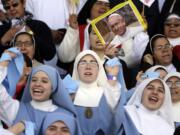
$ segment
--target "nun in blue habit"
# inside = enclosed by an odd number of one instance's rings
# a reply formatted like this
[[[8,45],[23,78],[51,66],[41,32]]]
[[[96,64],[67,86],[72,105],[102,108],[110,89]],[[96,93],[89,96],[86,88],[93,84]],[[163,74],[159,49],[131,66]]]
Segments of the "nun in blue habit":
[[[80,128],[79,128],[77,120],[72,116],[66,113],[58,112],[54,112],[49,114],[44,118],[41,129],[41,131],[40,135],[46,135],[47,133],[48,127],[49,127],[55,123],[56,122],[63,122],[68,129],[69,131],[69,135],[82,135],[81,132]],[[56,128],[58,128],[57,126],[56,124]]]
[[[118,111],[116,114],[116,124],[118,124],[119,128],[116,133],[116,135],[161,135],[159,134],[168,135],[173,135],[174,131],[174,126],[172,114],[172,106],[170,92],[168,87],[165,83],[165,82],[158,78],[149,78],[140,83],[136,88],[134,93],[125,106],[119,106]],[[160,91],[160,90],[164,89],[164,92]]]
[[[7,94],[6,90],[3,85],[0,85],[0,95],[2,98],[0,99],[1,101],[0,102],[4,105],[0,105],[0,109],[2,113],[0,116],[1,119],[6,122],[9,122],[10,125],[22,120],[30,121],[34,123],[36,128],[35,131],[35,135],[39,135],[39,130],[42,123],[42,121],[46,115],[52,112],[62,112],[72,116],[73,118],[75,115],[75,109],[67,91],[66,91],[62,81],[56,69],[52,67],[46,65],[42,65],[33,69],[29,77],[24,91],[21,102],[17,102],[19,101],[13,99]],[[32,99],[32,93],[33,90],[30,89],[30,84],[37,80],[40,81],[45,81],[49,80],[51,84],[51,88],[52,92],[49,94],[50,98],[42,101],[39,101],[35,99]],[[44,80],[41,78],[35,77],[35,80],[34,77],[35,75],[39,73],[39,72],[43,73],[48,77]],[[39,89],[43,89],[44,87],[39,88]],[[41,90],[41,91],[43,94],[43,90]],[[38,88],[36,88],[37,90],[38,91]]]
[[[74,104],[76,108],[77,112],[77,116],[79,120],[83,135],[113,135],[114,126],[113,122],[114,118],[114,113],[116,109],[116,105],[117,105],[123,92],[121,90],[122,86],[121,85],[117,80],[115,74],[114,76],[114,80],[109,80],[115,82],[113,86],[110,85],[107,80],[107,85],[103,86],[98,83],[101,78],[99,78],[104,69],[100,59],[96,53],[90,50],[84,50],[77,56],[74,65],[73,75],[72,77],[73,79],[78,81],[79,82],[79,86],[75,95]],[[95,79],[90,78],[96,74],[97,76],[93,78]],[[92,80],[88,83],[87,81],[88,79]]]

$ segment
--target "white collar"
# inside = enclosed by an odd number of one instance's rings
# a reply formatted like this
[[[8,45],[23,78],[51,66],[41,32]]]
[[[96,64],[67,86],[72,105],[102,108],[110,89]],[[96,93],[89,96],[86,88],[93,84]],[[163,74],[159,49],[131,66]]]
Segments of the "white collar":
[[[165,66],[169,74],[171,72],[176,72],[176,69],[173,64],[169,64],[171,65]]]
[[[180,122],[180,102],[176,102],[178,103],[173,103],[172,109],[173,113],[174,121],[176,122]]]
[[[169,41],[171,45],[173,45],[174,48],[176,45],[180,45],[180,37],[176,38],[168,38]]]
[[[52,100],[42,101],[44,102],[37,102],[39,101],[32,100],[30,103],[33,107],[34,108],[38,110],[44,111],[51,112],[57,109],[58,107],[52,103]]]
[[[89,107],[98,107],[102,96],[103,94],[103,90],[102,88],[97,86],[97,82],[95,82],[90,84],[86,84],[82,82],[81,81],[79,87],[75,96],[74,103],[74,104],[78,106]]]

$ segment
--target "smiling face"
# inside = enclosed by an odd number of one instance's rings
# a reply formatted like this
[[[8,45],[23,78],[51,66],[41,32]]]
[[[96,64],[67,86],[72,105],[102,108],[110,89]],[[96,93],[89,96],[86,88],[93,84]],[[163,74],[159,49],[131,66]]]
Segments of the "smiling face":
[[[90,39],[90,43],[92,50],[103,50],[104,51],[105,46],[103,45],[96,34],[93,30],[91,30],[89,38]]]
[[[154,43],[153,52],[153,56],[155,60],[155,63],[160,65],[167,66],[170,64],[171,64],[172,60],[172,48],[169,42],[166,38],[158,38]]]
[[[176,38],[180,37],[180,19],[174,18],[170,18],[172,19],[167,19],[169,20],[165,21],[164,26],[164,34],[169,38]]]
[[[61,121],[57,121],[55,122],[48,127],[45,133],[45,135],[70,135],[70,132],[68,128],[65,124],[65,123]]]
[[[125,20],[122,16],[117,14],[118,15],[115,15],[109,16],[108,21],[108,23],[112,30],[116,35],[122,36],[126,31],[126,24]]]
[[[87,84],[94,82],[97,78],[99,70],[97,61],[96,60],[92,55],[86,55],[82,58],[81,59],[78,64],[77,71],[78,69],[78,74],[81,81],[85,83],[89,83]]]
[[[145,107],[150,110],[155,110],[159,109],[162,105],[164,101],[165,96],[165,92],[162,82],[159,80],[155,80],[151,82],[150,82],[145,88],[143,92],[141,101],[144,106]]]
[[[3,5],[6,11],[7,15],[11,18],[16,18],[23,17],[24,16],[24,12],[25,0],[7,0],[4,5]]]
[[[91,20],[96,18],[108,11],[110,8],[110,7],[109,3],[101,1],[97,1],[97,3],[96,1],[92,7],[90,15],[91,14],[90,20],[91,18]]]
[[[33,75],[30,83],[30,91],[32,99],[36,101],[45,101],[51,98],[50,97],[50,96],[52,92],[52,87],[51,82],[48,77],[48,76],[45,72],[41,71],[39,71]]]

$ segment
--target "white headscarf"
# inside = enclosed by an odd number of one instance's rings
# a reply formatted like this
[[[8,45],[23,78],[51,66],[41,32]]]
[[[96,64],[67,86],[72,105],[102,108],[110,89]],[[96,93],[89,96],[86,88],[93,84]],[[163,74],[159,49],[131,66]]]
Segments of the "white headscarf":
[[[105,77],[101,76],[106,74],[103,72],[105,72],[102,64],[100,59],[96,53],[90,50],[84,50],[76,57],[74,65],[73,73],[72,77],[75,81],[76,80],[80,81],[80,83],[79,87],[75,96],[74,104],[76,105],[88,107],[97,107],[99,104],[101,98],[103,94],[103,89],[99,86],[103,86],[103,83],[107,82],[106,77],[104,76]],[[97,78],[93,83],[89,84],[84,83],[80,80],[77,68],[78,66],[79,61],[86,55],[92,55],[97,61],[99,68],[99,72]]]
[[[180,101],[176,103],[173,103],[173,108],[172,108],[174,120],[176,122],[180,122]],[[167,81],[169,78],[174,77],[180,78],[180,73],[178,72],[172,72],[168,74],[167,75],[164,79],[164,81]]]
[[[174,125],[172,115],[172,105],[170,91],[168,87],[165,83],[165,82],[160,79],[146,79],[139,85],[137,87],[134,93],[130,99],[125,107],[126,110],[133,121],[139,132],[140,132],[145,135],[160,135],[157,133],[162,133],[160,132],[164,130],[162,129],[166,129],[165,134],[162,135],[169,135],[174,132]],[[141,101],[144,89],[150,82],[154,81],[155,80],[160,80],[162,83],[164,87],[165,91],[165,96],[164,101],[161,107],[157,110],[153,111],[149,110],[142,105]],[[156,126],[156,124],[158,127],[158,128],[154,130],[149,131],[148,129],[150,129]],[[155,121],[152,122],[153,118]],[[161,124],[162,125],[159,125],[157,124]]]
[[[146,72],[150,72],[148,71],[152,72],[150,71],[154,72],[158,69],[162,69],[166,71],[167,72],[168,72],[166,68],[164,66],[158,65],[156,65],[146,70]]]

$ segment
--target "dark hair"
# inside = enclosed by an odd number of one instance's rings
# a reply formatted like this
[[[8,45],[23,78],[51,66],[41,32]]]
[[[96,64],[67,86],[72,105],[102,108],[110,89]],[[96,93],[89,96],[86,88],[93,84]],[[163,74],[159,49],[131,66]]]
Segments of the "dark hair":
[[[155,43],[157,39],[164,38],[169,42],[166,36],[162,34],[157,34],[155,35],[151,38],[149,42],[150,46],[151,53],[153,54],[154,53],[154,49]]]
[[[27,67],[32,67],[32,61],[27,55],[23,53],[23,57]]]
[[[1,0],[1,1],[3,5],[3,6],[9,1],[11,0]],[[24,3],[24,0],[18,0],[22,2],[20,3]]]

